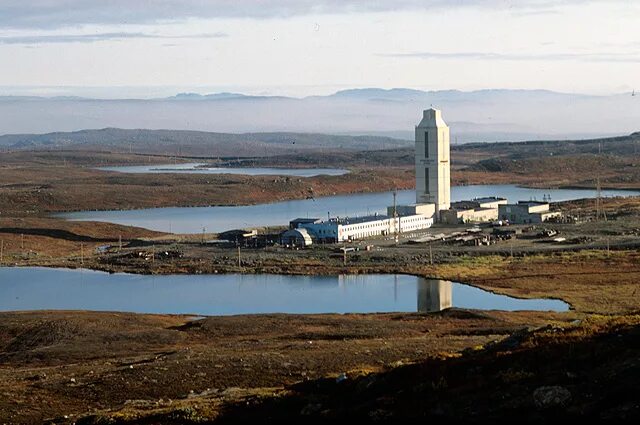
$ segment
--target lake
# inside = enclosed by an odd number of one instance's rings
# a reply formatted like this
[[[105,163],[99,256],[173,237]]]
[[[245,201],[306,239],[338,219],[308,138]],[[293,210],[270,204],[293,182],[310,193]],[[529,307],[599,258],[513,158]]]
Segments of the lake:
[[[344,169],[326,168],[310,168],[306,169],[296,168],[265,168],[255,167],[237,168],[215,167],[203,167],[207,164],[201,163],[183,163],[181,164],[165,164],[126,166],[99,167],[98,170],[126,173],[149,173],[153,174],[164,173],[201,174],[225,174],[248,175],[254,176],[261,175],[274,175],[304,177],[311,177],[321,175],[339,176],[350,172]]]
[[[393,192],[384,192],[322,197],[304,200],[296,200],[248,206],[216,207],[160,208],[134,210],[104,211],[90,211],[56,214],[56,216],[73,220],[110,222],[125,225],[141,227],[153,230],[177,233],[201,233],[204,227],[206,232],[219,232],[231,229],[256,227],[274,225],[286,225],[290,220],[300,217],[313,217],[324,218],[328,216],[352,216],[386,212],[386,207],[393,204]],[[595,197],[596,190],[572,189],[532,189],[509,185],[472,185],[451,187],[452,202],[487,196],[498,196],[505,197],[511,202],[522,200],[542,200],[545,195],[550,197],[552,201],[559,201]],[[398,204],[408,204],[415,203],[415,190],[398,191]],[[602,190],[603,196],[623,196],[640,195],[640,191]]]
[[[147,275],[115,274],[86,270],[55,269],[36,267],[20,268],[0,267],[0,311],[45,310],[72,310],[117,311],[141,313],[220,315],[272,313],[292,313],[303,314],[326,313],[423,312],[431,312],[450,307],[490,310],[509,310],[568,311],[569,305],[559,300],[531,299],[517,299],[502,295],[497,295],[468,285],[407,275],[378,275],[300,276],[274,275]]]

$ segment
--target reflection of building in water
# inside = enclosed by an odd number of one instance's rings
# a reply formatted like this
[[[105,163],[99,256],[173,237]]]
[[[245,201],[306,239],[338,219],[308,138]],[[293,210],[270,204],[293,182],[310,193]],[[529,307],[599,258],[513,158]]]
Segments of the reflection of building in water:
[[[452,307],[452,283],[448,281],[432,279],[419,278],[417,284],[417,307],[418,311],[423,313],[440,311]]]
[[[348,286],[353,287],[358,287],[356,286],[362,287],[366,285],[368,280],[366,275],[358,275],[340,274],[338,276],[337,283],[339,287],[344,288]]]

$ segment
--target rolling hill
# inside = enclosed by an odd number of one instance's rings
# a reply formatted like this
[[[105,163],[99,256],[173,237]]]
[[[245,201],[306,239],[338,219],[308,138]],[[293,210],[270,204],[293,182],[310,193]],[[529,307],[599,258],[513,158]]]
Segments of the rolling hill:
[[[181,155],[212,156],[264,156],[300,153],[310,151],[360,151],[407,147],[412,145],[411,141],[375,136],[356,136],[303,133],[253,133],[235,134],[177,130],[155,130],[106,128],[98,130],[84,130],[73,132],[59,132],[43,134],[25,134],[0,136],[0,149],[9,150],[75,149],[90,150],[108,150],[118,152],[130,152]]]

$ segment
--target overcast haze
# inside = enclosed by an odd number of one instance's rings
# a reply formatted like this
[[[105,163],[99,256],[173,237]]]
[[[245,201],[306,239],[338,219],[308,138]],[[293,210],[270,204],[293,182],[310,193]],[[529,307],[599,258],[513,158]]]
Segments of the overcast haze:
[[[135,97],[172,94],[170,90],[185,91],[238,91],[255,94],[279,94],[299,96],[330,93],[346,87],[405,87],[427,89],[531,88],[584,93],[621,93],[640,86],[640,2],[630,1],[463,1],[425,0],[417,1],[264,1],[204,0],[160,1],[3,0],[0,4],[0,84],[3,94],[76,94],[84,89],[62,89],[58,86],[99,87],[100,96],[109,97],[109,87],[130,86]],[[113,97],[128,97],[123,89],[113,91]]]

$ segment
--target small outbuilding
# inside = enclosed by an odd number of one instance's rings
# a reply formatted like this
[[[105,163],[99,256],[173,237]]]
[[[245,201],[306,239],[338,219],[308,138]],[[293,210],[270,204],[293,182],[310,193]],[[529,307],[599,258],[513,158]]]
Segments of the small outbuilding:
[[[281,238],[281,243],[284,245],[289,245],[299,247],[304,247],[312,245],[312,238],[307,229],[301,228],[297,228],[288,230],[282,233]]]
[[[486,197],[465,201],[452,202],[450,209],[441,211],[441,221],[446,224],[454,224],[480,222],[488,222],[498,219],[499,211],[499,206],[507,204],[507,199],[494,197]]]
[[[499,218],[502,220],[507,220],[513,224],[519,224],[542,223],[551,220],[556,220],[560,218],[562,214],[559,212],[554,212],[549,210],[550,206],[548,202],[532,201],[520,201],[516,204],[507,204],[499,206]]]
[[[224,240],[235,243],[237,245],[242,245],[246,246],[256,240],[258,233],[255,229],[250,230],[244,229],[234,229],[217,234],[219,240]]]

